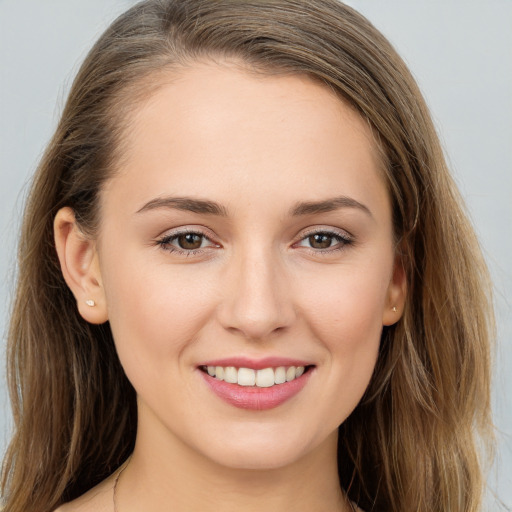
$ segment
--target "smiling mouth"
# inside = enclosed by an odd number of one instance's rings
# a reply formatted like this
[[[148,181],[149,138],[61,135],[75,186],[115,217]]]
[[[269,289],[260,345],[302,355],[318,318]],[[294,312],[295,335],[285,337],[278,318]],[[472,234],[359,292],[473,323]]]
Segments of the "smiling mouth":
[[[229,366],[225,367],[221,366],[201,366],[199,369],[210,376],[218,380],[246,387],[268,388],[290,382],[300,377],[311,369],[313,365],[307,366],[284,366],[263,368],[256,370],[249,368]]]

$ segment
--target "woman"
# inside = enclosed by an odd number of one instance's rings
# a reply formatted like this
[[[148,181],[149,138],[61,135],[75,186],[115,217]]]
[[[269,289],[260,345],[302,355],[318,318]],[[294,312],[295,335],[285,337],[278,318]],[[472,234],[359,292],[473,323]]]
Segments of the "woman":
[[[411,75],[389,44],[362,16],[335,0],[238,2],[202,0],[150,1],[140,3],[116,21],[91,50],[76,79],[56,133],[42,161],[29,198],[20,248],[20,278],[10,333],[9,352],[16,432],[5,462],[3,485],[7,511],[140,510],[293,510],[479,510],[483,484],[478,444],[489,439],[489,348],[492,326],[486,271],[473,233],[464,215],[427,110]]]

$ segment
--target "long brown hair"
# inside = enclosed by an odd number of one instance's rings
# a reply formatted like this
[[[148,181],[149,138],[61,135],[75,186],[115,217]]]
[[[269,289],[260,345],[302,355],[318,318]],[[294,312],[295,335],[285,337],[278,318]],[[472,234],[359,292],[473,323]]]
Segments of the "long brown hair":
[[[136,432],[136,396],[119,363],[108,324],[90,325],[79,316],[74,298],[62,278],[53,241],[53,217],[62,206],[72,207],[83,230],[93,235],[98,227],[98,193],[122,158],[123,133],[131,111],[158,86],[160,72],[205,58],[236,58],[263,73],[305,74],[334,90],[370,123],[383,158],[392,203],[395,235],[406,274],[408,292],[404,315],[397,325],[383,329],[379,360],[365,397],[340,428],[339,471],[341,485],[363,509],[401,512],[442,510],[473,512],[480,509],[484,481],[481,447],[491,440],[490,403],[490,344],[494,333],[488,273],[447,166],[427,108],[410,72],[387,40],[361,15],[336,0],[148,0],[133,7],[114,22],[89,53],[74,82],[59,125],[37,171],[27,203],[19,247],[19,277],[8,339],[8,378],[16,429],[3,466],[2,488],[7,512],[48,511],[86,491],[113,472],[133,450]]]

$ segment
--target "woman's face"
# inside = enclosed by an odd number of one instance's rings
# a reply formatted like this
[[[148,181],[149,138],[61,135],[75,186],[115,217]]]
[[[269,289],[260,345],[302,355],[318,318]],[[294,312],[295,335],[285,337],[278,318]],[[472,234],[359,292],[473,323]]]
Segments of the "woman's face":
[[[337,427],[346,419],[362,397],[375,366],[383,324],[397,322],[403,294],[403,274],[395,268],[390,203],[369,125],[325,87],[301,76],[260,76],[228,64],[202,63],[185,69],[162,87],[129,120],[121,170],[105,185],[101,198],[101,225],[97,248],[102,294],[121,362],[139,397],[139,440],[180,445],[225,466],[245,468],[281,467],[336,439]]]

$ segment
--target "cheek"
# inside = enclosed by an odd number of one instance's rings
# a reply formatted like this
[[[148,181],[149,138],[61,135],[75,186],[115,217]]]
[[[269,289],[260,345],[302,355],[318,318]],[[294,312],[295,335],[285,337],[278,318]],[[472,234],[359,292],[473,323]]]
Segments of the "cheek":
[[[315,286],[304,287],[302,296],[307,298],[303,303],[302,313],[314,337],[325,347],[327,375],[324,388],[326,392],[326,404],[337,404],[332,410],[338,411],[333,423],[333,427],[343,422],[357,405],[364,393],[369,383],[377,360],[382,330],[382,317],[386,302],[387,283],[387,271],[381,267],[373,270],[335,269],[330,275],[316,276]]]
[[[366,267],[362,269],[348,268],[333,271],[315,276],[314,286],[309,286],[301,292],[305,299],[302,307],[303,312],[318,338],[328,345],[333,352],[349,352],[361,350],[368,346],[374,346],[379,339],[382,328],[382,318],[386,302],[387,283],[387,272],[379,268]]]
[[[105,265],[105,274],[109,279],[104,283],[109,315],[109,320],[119,356],[129,378],[146,375],[152,378],[158,375],[169,373],[169,364],[179,367],[183,350],[192,343],[208,318],[213,307],[212,298],[204,291],[208,288],[205,282],[190,275],[191,271],[173,268],[169,265],[148,266],[127,257]]]

